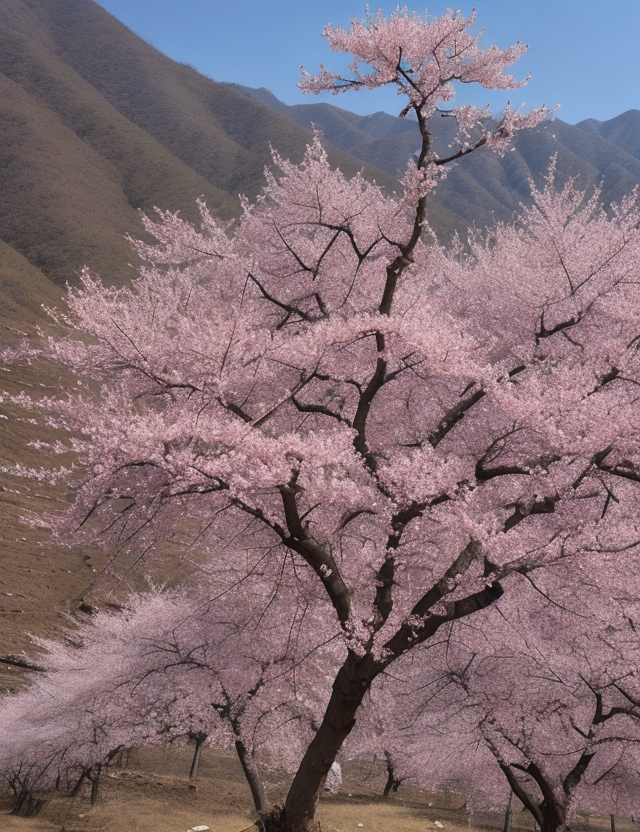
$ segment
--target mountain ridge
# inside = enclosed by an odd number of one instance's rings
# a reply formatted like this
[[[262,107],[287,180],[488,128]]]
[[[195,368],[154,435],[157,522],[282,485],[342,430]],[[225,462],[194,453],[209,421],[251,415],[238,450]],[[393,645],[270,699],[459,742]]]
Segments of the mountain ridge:
[[[152,211],[154,206],[179,211],[189,220],[197,220],[196,198],[203,196],[213,212],[228,220],[239,213],[239,193],[255,196],[262,180],[264,167],[270,161],[270,141],[285,155],[300,159],[311,135],[261,104],[246,107],[246,99],[228,90],[162,55],[90,0],[3,0],[0,11],[0,238],[58,285],[75,281],[84,263],[110,282],[120,283],[130,277],[133,254],[125,236],[144,236],[138,210]],[[333,162],[355,173],[363,163],[331,148]],[[396,185],[392,176],[368,169],[388,187]],[[258,128],[259,138],[252,137],[247,122]],[[245,119],[232,119],[233,110],[241,111]]]
[[[389,191],[398,188],[398,178],[420,142],[416,123],[384,113],[361,116],[323,102],[286,106],[269,91],[216,82],[158,52],[92,0],[4,0],[0,6],[0,241],[15,252],[16,298],[25,296],[18,284],[27,271],[34,292],[33,269],[59,286],[75,281],[84,264],[115,285],[129,279],[136,264],[126,236],[145,236],[138,211],[151,212],[155,206],[180,212],[188,220],[197,220],[196,199],[203,196],[212,212],[227,220],[239,215],[239,193],[253,199],[262,185],[264,167],[270,164],[272,145],[283,157],[299,162],[315,127],[322,131],[331,163],[350,176],[360,171]],[[480,227],[509,219],[529,194],[529,179],[539,181],[555,152],[560,181],[575,175],[583,187],[601,186],[604,203],[618,200],[640,181],[640,111],[630,111],[604,123],[589,119],[573,127],[557,119],[517,138],[513,150],[501,159],[484,149],[455,164],[437,190],[429,211],[432,225],[443,241],[473,225]],[[435,129],[443,146],[453,137],[453,119],[440,118]],[[37,305],[34,298],[23,309],[30,320]]]
[[[550,119],[534,130],[517,135],[510,150],[502,160],[484,148],[457,162],[437,191],[433,199],[472,224],[487,225],[494,219],[508,221],[521,202],[528,202],[530,177],[539,180],[548,168],[550,158],[557,154],[557,169],[560,182],[575,176],[582,187],[591,188],[602,185],[602,200],[608,204],[622,199],[640,180],[640,110],[630,110],[606,122],[588,120],[577,125],[570,125],[558,118]],[[286,105],[265,89],[231,85],[247,96],[265,102],[302,126],[319,128],[331,143],[399,177],[420,138],[417,124],[407,119],[399,119],[385,113],[360,116],[325,103]],[[454,130],[453,120],[445,117],[435,120],[434,132],[440,138],[443,149],[453,138]]]

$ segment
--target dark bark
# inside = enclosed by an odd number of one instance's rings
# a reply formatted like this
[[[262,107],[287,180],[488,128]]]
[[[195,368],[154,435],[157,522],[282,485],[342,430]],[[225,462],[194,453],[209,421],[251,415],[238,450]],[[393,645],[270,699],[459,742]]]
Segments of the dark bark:
[[[543,802],[541,808],[543,819],[541,826],[541,832],[556,832],[566,828],[567,818],[565,808],[557,803],[549,803]]]
[[[509,766],[499,762],[500,767],[505,775],[514,794],[518,797],[527,811],[532,815],[534,822],[538,827],[542,826],[543,820],[542,815],[538,801],[530,795],[521,782],[516,778],[515,774]]]
[[[359,656],[350,651],[333,684],[332,694],[321,725],[304,755],[287,796],[284,809],[275,809],[263,818],[267,832],[312,832],[320,827],[314,820],[315,811],[328,770],[355,724],[356,713],[373,680],[397,658],[417,645],[431,638],[444,623],[460,619],[490,605],[501,596],[503,591],[496,580],[484,590],[451,603],[445,615],[433,615],[427,618],[422,625],[414,628],[405,623],[384,645],[388,652],[384,661],[377,662],[369,653]],[[439,585],[428,592],[414,607],[412,612],[423,617],[443,596]],[[473,543],[469,545],[458,560],[472,557],[475,551]]]
[[[189,779],[195,779],[197,776],[201,757],[202,749],[207,738],[207,734],[199,733],[192,736],[195,741],[195,748],[189,775]]]
[[[99,797],[100,785],[100,777],[98,774],[91,782],[90,806],[95,806],[97,802]]]
[[[342,626],[346,626],[351,614],[350,592],[343,579],[338,566],[329,548],[316,541],[309,533],[300,516],[296,499],[298,474],[294,473],[289,484],[280,488],[288,533],[276,526],[275,529],[286,546],[299,554],[311,567],[322,582]]]
[[[46,803],[46,800],[37,797],[30,791],[24,791],[18,795],[11,814],[13,815],[27,818],[37,816],[41,811]]]
[[[391,792],[397,793],[402,781],[402,778],[398,778],[396,774],[395,769],[391,755],[387,752],[385,752],[386,767],[387,773],[387,779],[383,793],[383,798],[387,800]]]
[[[87,776],[87,772],[84,768],[83,770],[73,788],[72,788],[70,793],[72,797],[76,797],[80,792],[83,783]]]
[[[92,806],[96,805],[99,797],[100,787],[100,783],[102,768],[102,764],[98,763],[93,769],[87,771],[87,777],[91,784],[90,805]]]
[[[236,751],[241,764],[250,789],[256,810],[261,815],[266,814],[269,809],[269,805],[259,773],[254,758],[248,751],[241,740],[236,740],[235,745]]]
[[[517,778],[511,766],[499,763],[514,793],[533,817],[534,823],[540,828],[540,832],[557,832],[566,828],[567,818],[565,802],[556,795],[541,771],[535,763],[529,763],[526,767],[514,766],[529,775],[538,787],[541,795],[534,797]]]
[[[511,791],[509,797],[508,803],[506,808],[505,813],[503,828],[503,832],[511,832],[512,822],[512,813],[513,791]]]
[[[350,651],[335,679],[331,697],[321,725],[304,756],[289,790],[283,810],[274,812],[264,818],[266,829],[272,832],[285,828],[288,832],[310,832],[320,828],[314,820],[314,815],[325,778],[343,743],[355,724],[355,716],[364,696],[374,679],[382,669],[369,655],[361,657]]]

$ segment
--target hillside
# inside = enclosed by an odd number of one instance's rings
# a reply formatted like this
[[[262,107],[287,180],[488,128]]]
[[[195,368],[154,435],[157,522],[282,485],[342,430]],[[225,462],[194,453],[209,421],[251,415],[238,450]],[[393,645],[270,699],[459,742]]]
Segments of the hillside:
[[[239,212],[238,194],[255,195],[261,183],[264,167],[270,160],[270,143],[288,158],[300,159],[311,133],[267,107],[166,58],[90,0],[4,0],[0,7],[0,238],[57,285],[72,282],[85,263],[109,281],[120,282],[130,275],[131,250],[124,235],[142,233],[138,210],[151,211],[155,205],[182,212],[188,219],[196,217],[195,200],[202,195],[212,210],[227,219]],[[361,161],[331,149],[332,162],[352,174],[362,167]],[[370,167],[366,173],[390,188],[396,185],[394,178]]]
[[[628,153],[640,159],[640,110],[631,110],[603,123],[592,118],[579,123],[577,127],[587,132],[600,137],[618,146]]]
[[[238,194],[256,196],[273,146],[288,159],[300,160],[314,124],[323,131],[332,163],[352,175],[364,166],[364,174],[391,190],[417,145],[417,124],[382,113],[363,117],[321,102],[287,107],[266,90],[217,83],[166,57],[125,27],[92,0],[4,0],[0,6],[0,240],[59,287],[74,281],[84,264],[117,284],[131,276],[131,252],[125,236],[142,234],[138,210],[151,211],[156,204],[195,219],[195,199],[202,195],[212,210],[227,220],[239,213]],[[552,153],[557,153],[560,176],[577,175],[586,186],[605,178],[604,201],[617,200],[640,181],[639,111],[631,111],[607,123],[586,122],[574,127],[556,120],[521,138],[503,160],[482,151],[458,163],[439,189],[431,209],[431,222],[442,240],[472,224],[482,227],[497,219],[508,220],[519,203],[528,197],[528,177],[540,178]],[[442,118],[437,130],[444,145],[451,137],[452,121]]]
[[[640,110],[632,110],[606,122],[591,120],[572,126],[555,117],[534,131],[518,135],[510,151],[502,159],[483,149],[456,163],[435,195],[435,202],[468,222],[482,228],[497,220],[508,221],[519,204],[529,199],[529,179],[539,182],[547,169],[551,156],[557,154],[557,169],[561,181],[575,176],[585,189],[603,183],[602,198],[605,203],[618,201],[640,183]],[[250,99],[264,102],[299,125],[310,128],[312,124],[322,130],[328,141],[345,151],[396,176],[400,175],[419,143],[419,132],[416,122],[381,113],[363,117],[325,103],[314,103],[291,106],[283,104],[267,90],[231,85]],[[434,128],[443,155],[455,132],[453,119],[442,117]]]

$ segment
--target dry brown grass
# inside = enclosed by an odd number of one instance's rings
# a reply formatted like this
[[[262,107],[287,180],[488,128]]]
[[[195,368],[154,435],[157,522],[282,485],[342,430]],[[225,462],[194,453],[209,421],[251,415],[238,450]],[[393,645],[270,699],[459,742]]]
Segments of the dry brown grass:
[[[195,783],[188,780],[191,752],[187,749],[147,749],[134,752],[126,769],[113,769],[104,779],[99,804],[90,808],[88,790],[74,800],[67,798],[52,798],[39,817],[26,819],[8,816],[8,803],[0,804],[0,831],[5,832],[83,832],[185,832],[196,825],[208,825],[213,832],[256,832],[251,797],[236,756],[232,752],[206,749],[202,757],[200,775]],[[386,802],[381,797],[383,772],[368,765],[348,764],[343,767],[345,778],[343,791],[335,796],[325,794],[321,799],[317,814],[324,832],[474,832],[478,830],[502,830],[502,812],[476,814],[469,819],[464,808],[464,799],[457,795],[431,794],[402,786],[398,795]],[[609,832],[609,817],[577,817],[574,828],[583,832]],[[533,826],[529,813],[514,810],[512,832],[532,832]],[[617,832],[638,832],[630,820],[617,818]],[[273,788],[269,796],[275,801],[282,800],[283,794]]]
[[[248,788],[236,757],[230,752],[205,750],[195,791],[187,777],[191,752],[170,749],[137,751],[127,769],[112,771],[104,780],[100,802],[93,808],[89,807],[87,792],[76,800],[53,798],[38,818],[22,819],[0,813],[0,829],[16,832],[58,832],[63,825],[66,832],[184,832],[195,825],[204,824],[217,832],[240,832],[251,826],[256,818]],[[317,813],[325,832],[439,832],[434,822],[445,809],[427,805],[434,800],[424,793],[407,790],[404,797],[387,803],[380,799],[380,776],[375,782],[359,783],[346,777],[344,791],[337,796],[323,796]],[[467,831],[466,817],[461,822],[448,818],[443,821],[445,832]],[[271,794],[275,800],[283,796],[276,791]],[[441,796],[441,804],[448,802],[446,796]]]

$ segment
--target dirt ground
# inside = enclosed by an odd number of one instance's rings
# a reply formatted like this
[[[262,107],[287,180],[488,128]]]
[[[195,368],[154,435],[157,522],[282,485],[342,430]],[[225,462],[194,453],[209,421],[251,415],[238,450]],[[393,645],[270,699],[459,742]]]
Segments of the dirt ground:
[[[16,689],[25,683],[25,672],[11,660],[23,654],[36,665],[39,653],[30,636],[57,638],[72,626],[69,616],[75,613],[83,602],[98,607],[122,603],[130,591],[149,588],[143,576],[149,573],[144,565],[124,583],[117,576],[126,572],[129,565],[123,560],[116,569],[108,569],[107,554],[96,545],[61,546],[53,543],[48,530],[23,521],[65,511],[72,499],[72,491],[64,483],[54,486],[7,473],[15,464],[36,469],[66,460],[52,460],[51,456],[32,447],[33,441],[50,441],[56,438],[55,434],[31,423],[28,412],[6,402],[0,404],[0,692]],[[178,584],[187,581],[197,568],[197,560],[203,554],[190,550],[183,540],[176,537],[152,568],[156,583]],[[0,391],[17,394],[23,391],[33,395],[54,393],[56,385],[46,386],[34,368],[28,367],[10,370],[0,366]]]
[[[126,768],[112,770],[104,777],[98,804],[91,808],[88,790],[75,799],[53,797],[37,818],[17,818],[9,815],[9,802],[0,803],[0,832],[186,832],[195,826],[206,825],[213,832],[256,832],[251,797],[235,753],[208,749],[203,752],[199,776],[196,781],[188,781],[191,751],[172,749],[148,749],[133,752]],[[502,830],[503,815],[498,812],[467,817],[460,795],[431,794],[404,787],[388,802],[380,798],[383,781],[382,773],[346,765],[344,787],[338,795],[323,795],[317,814],[324,832],[466,832],[483,829]],[[575,828],[584,832],[609,832],[609,817],[578,818]],[[515,811],[512,832],[531,832],[533,828],[529,814]],[[637,828],[628,820],[617,818],[616,832],[637,832]],[[275,800],[283,797],[275,790],[269,796]]]
[[[99,803],[90,808],[88,791],[75,798],[52,798],[37,818],[16,818],[8,814],[8,802],[0,812],[0,832],[73,832],[183,832],[199,825],[209,826],[212,832],[256,832],[251,796],[234,753],[207,749],[203,752],[199,778],[189,782],[188,775],[191,756],[189,750],[140,750],[133,753],[126,769],[112,769],[103,780]],[[380,800],[381,778],[374,778],[376,782],[358,783],[350,779],[347,772],[344,789],[338,796],[324,795],[317,813],[325,832],[459,832],[469,832],[466,817],[455,818],[455,807],[461,805],[458,797],[441,796],[439,803],[432,796],[408,789],[388,803]],[[275,791],[270,796],[276,800],[281,796]]]

